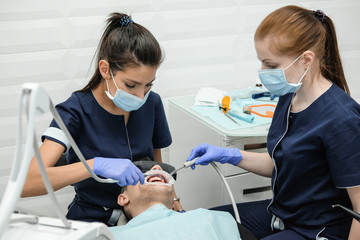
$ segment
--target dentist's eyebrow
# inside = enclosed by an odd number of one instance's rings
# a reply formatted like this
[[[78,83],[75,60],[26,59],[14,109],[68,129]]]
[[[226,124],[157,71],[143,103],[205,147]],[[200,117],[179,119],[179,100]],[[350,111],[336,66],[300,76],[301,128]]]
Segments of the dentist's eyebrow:
[[[124,80],[128,81],[134,84],[140,85],[143,84],[132,79],[125,78]],[[148,83],[145,85],[152,83],[154,81],[155,81],[156,78],[155,78]]]
[[[264,59],[260,62],[272,61],[274,60],[267,58],[265,59]]]

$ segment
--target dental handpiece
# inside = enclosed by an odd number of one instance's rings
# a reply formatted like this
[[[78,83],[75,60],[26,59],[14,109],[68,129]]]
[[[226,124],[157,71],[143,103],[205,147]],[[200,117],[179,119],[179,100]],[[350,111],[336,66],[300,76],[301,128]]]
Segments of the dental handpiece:
[[[339,204],[332,205],[333,208],[338,207],[339,207],[349,214],[351,216],[358,221],[360,221],[360,214],[354,211],[343,206]]]
[[[177,169],[176,169],[170,173],[171,176],[182,169],[189,167],[195,164],[195,162],[197,158],[194,159],[190,161],[185,162],[182,167],[181,167]]]

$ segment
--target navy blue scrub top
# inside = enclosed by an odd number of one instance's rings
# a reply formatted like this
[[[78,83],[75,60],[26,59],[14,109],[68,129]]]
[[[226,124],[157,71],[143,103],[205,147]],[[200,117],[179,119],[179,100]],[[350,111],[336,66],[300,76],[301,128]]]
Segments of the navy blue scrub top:
[[[290,106],[293,94],[289,94],[280,97],[268,135],[268,150],[273,159],[275,167],[272,176],[272,182],[274,197],[268,208],[270,212],[283,220],[286,225],[301,227],[322,228],[328,226],[351,224],[351,219],[340,208],[332,208],[332,204],[341,204],[351,209],[351,203],[345,188],[360,185],[360,106],[349,96],[334,83],[330,88],[303,111],[295,113],[290,113]]]
[[[146,156],[154,159],[153,148],[163,148],[169,146],[172,141],[162,102],[160,96],[151,91],[146,102],[140,109],[131,112],[130,117],[126,127],[123,115],[115,115],[110,113],[100,106],[91,92],[74,92],[71,97],[64,102],[55,106],[58,112],[85,158],[90,159],[97,157],[122,158],[131,159],[131,155],[127,138],[127,131],[131,148],[132,156],[132,160]],[[120,192],[120,187],[116,184],[110,184],[100,183],[91,178],[90,178],[74,184],[76,195],[75,199],[73,203],[82,205],[83,207],[94,206],[107,209],[120,208],[116,201]],[[67,160],[69,164],[80,161],[71,147],[67,153]],[[66,146],[61,140],[57,139],[55,135],[45,134],[43,138],[45,137]],[[72,205],[69,210],[68,216],[73,219],[81,219],[83,216],[75,216],[71,215]],[[54,120],[53,120],[49,127],[59,128]]]

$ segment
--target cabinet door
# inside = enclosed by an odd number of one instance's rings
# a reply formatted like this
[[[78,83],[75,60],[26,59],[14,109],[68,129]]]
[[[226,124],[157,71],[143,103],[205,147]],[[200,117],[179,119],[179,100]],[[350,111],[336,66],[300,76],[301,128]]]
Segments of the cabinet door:
[[[235,200],[237,203],[268,199],[272,198],[271,183],[271,178],[262,177],[251,173],[245,173],[243,174],[237,175],[226,178],[228,183],[230,187]],[[224,189],[224,204],[229,204],[231,203],[229,195],[226,189]]]
[[[246,171],[240,168],[233,167],[232,165],[225,164],[223,167],[223,173],[227,180],[233,195],[237,203],[242,202],[261,200],[269,198],[272,198],[271,183],[271,179],[254,174]],[[244,150],[252,152],[258,152],[260,153],[267,152],[266,143],[266,137],[248,137],[240,138],[230,137],[226,137],[224,142],[224,146],[227,147],[239,148],[240,150]],[[225,188],[224,190],[224,204],[231,204],[229,194]]]

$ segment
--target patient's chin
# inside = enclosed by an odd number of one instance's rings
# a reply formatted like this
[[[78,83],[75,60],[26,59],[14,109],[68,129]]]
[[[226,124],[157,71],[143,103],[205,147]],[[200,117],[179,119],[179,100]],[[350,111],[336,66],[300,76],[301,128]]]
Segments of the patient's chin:
[[[171,187],[164,185],[149,185],[149,189],[148,190],[151,195],[158,196],[171,196],[174,189],[172,185]]]
[[[142,192],[142,198],[147,202],[160,202],[162,203],[169,208],[171,208],[172,204],[172,199],[174,188],[172,187],[161,185],[149,185]]]

